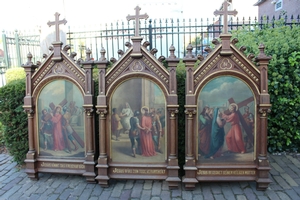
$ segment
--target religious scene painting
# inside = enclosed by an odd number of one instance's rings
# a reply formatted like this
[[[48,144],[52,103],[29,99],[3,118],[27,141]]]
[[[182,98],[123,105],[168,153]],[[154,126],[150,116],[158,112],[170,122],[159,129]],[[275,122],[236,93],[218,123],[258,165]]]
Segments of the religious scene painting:
[[[166,139],[166,131],[165,112],[166,102],[164,94],[158,85],[150,80],[143,78],[132,78],[119,85],[114,92],[111,98],[111,107],[110,124],[111,136],[112,160],[116,162],[136,162],[143,163],[164,162],[166,154],[166,147],[165,143]]]
[[[38,97],[37,103],[38,123],[39,152],[40,156],[69,157],[84,157],[85,153],[84,130],[84,125],[83,96],[77,86],[71,82],[66,80],[54,80],[44,87]]]
[[[253,92],[252,92],[247,84],[238,78],[231,76],[220,76],[208,82],[202,89],[198,97],[198,150],[198,156],[201,163],[225,162],[248,161],[254,161],[255,131],[255,104]]]

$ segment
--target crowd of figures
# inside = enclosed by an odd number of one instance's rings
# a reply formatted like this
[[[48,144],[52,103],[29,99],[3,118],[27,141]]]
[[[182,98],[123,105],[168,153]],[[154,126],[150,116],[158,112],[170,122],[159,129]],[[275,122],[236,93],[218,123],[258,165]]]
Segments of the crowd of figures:
[[[243,119],[238,115],[238,105],[234,103],[229,105],[229,110],[225,111],[221,108],[210,108],[209,106],[205,106],[200,114],[199,119],[199,156],[204,156],[205,158],[209,158],[213,159],[217,157],[223,156],[224,151],[223,148],[225,142],[227,147],[226,153],[239,153],[243,154],[246,153],[247,149],[251,149],[253,145],[254,115],[249,111],[249,107],[247,106],[244,107],[244,114],[242,115]],[[245,121],[247,127],[251,132],[252,135],[248,135],[244,137],[240,123],[240,119]],[[227,133],[225,133],[224,127],[226,123],[230,123],[230,127]]]
[[[164,136],[165,118],[163,111],[163,109],[148,108],[147,106],[143,106],[140,110],[133,111],[127,101],[119,114],[116,108],[112,109],[111,125],[112,129],[112,137],[115,136],[115,140],[119,141],[120,134],[128,134],[131,144],[132,156],[136,158],[136,153],[146,157],[150,156],[154,156],[158,153],[162,153],[160,138]]]
[[[44,108],[42,111],[40,128],[39,129],[43,140],[44,150],[63,151],[70,153],[78,150],[78,143],[82,147],[84,147],[84,142],[77,133],[72,126],[76,126],[80,125],[82,110],[76,106],[74,101],[72,101],[64,106],[58,105],[56,106],[52,103],[49,104],[49,108]]]

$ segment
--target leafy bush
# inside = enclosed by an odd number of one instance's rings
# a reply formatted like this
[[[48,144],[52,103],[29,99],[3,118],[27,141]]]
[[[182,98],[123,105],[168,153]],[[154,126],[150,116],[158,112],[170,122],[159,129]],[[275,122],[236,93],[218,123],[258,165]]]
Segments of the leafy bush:
[[[268,68],[269,88],[270,100],[272,105],[271,112],[268,119],[268,148],[269,152],[280,151],[297,151],[300,146],[300,76],[300,26],[293,25],[291,26],[285,26],[283,21],[276,21],[274,28],[267,25],[263,27],[256,27],[252,30],[248,27],[238,30],[233,33],[233,37],[238,38],[239,42],[237,45],[238,47],[242,45],[247,46],[246,53],[253,53],[258,56],[258,45],[262,43],[266,46],[265,55],[272,55]]]
[[[5,74],[6,82],[7,83],[8,83],[14,80],[21,79],[25,78],[25,73],[24,69],[19,67],[20,68],[11,68],[7,70]]]
[[[28,148],[28,133],[27,116],[23,108],[23,100],[25,92],[25,83],[24,79],[15,80],[10,82],[6,85],[0,88],[0,120],[4,127],[4,133],[3,137],[5,145],[9,152],[13,157],[15,161],[19,164],[23,164]]]

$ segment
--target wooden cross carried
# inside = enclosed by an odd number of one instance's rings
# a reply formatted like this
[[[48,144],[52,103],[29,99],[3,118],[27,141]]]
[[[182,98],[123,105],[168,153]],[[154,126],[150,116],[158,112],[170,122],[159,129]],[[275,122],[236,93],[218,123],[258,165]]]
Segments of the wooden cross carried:
[[[140,10],[142,9],[138,6],[137,5],[135,9],[136,11],[136,15],[128,15],[126,18],[128,21],[134,19],[135,19],[135,36],[138,37],[139,37],[139,19],[146,19],[150,16],[146,15],[148,14],[146,13],[142,15],[140,15]]]
[[[56,39],[57,43],[58,42],[60,41],[59,34],[59,26],[60,24],[64,24],[64,26],[67,22],[65,19],[61,20],[59,20],[59,17],[60,15],[57,11],[55,14],[55,21],[51,22],[50,21],[46,24],[50,26],[49,27],[52,25],[55,25]]]
[[[221,10],[216,10],[214,13],[215,16],[219,15],[223,15],[224,17],[223,29],[223,33],[226,34],[228,33],[228,15],[232,15],[236,16],[237,12],[236,10],[230,11],[228,11],[228,4],[227,0],[225,0],[223,4],[223,8],[222,12]]]

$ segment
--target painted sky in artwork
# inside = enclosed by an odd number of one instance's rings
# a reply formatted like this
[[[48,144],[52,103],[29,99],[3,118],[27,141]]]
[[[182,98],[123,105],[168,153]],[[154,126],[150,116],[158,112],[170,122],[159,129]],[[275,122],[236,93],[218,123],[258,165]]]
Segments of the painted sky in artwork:
[[[234,98],[235,102],[239,103],[240,102],[252,96],[253,96],[252,92],[250,89],[244,82],[237,78],[229,76],[223,76],[214,79],[207,83],[204,87],[200,93],[199,98],[199,99],[203,101],[204,104],[209,106],[210,107],[220,107],[228,105],[228,99],[230,98]]]

